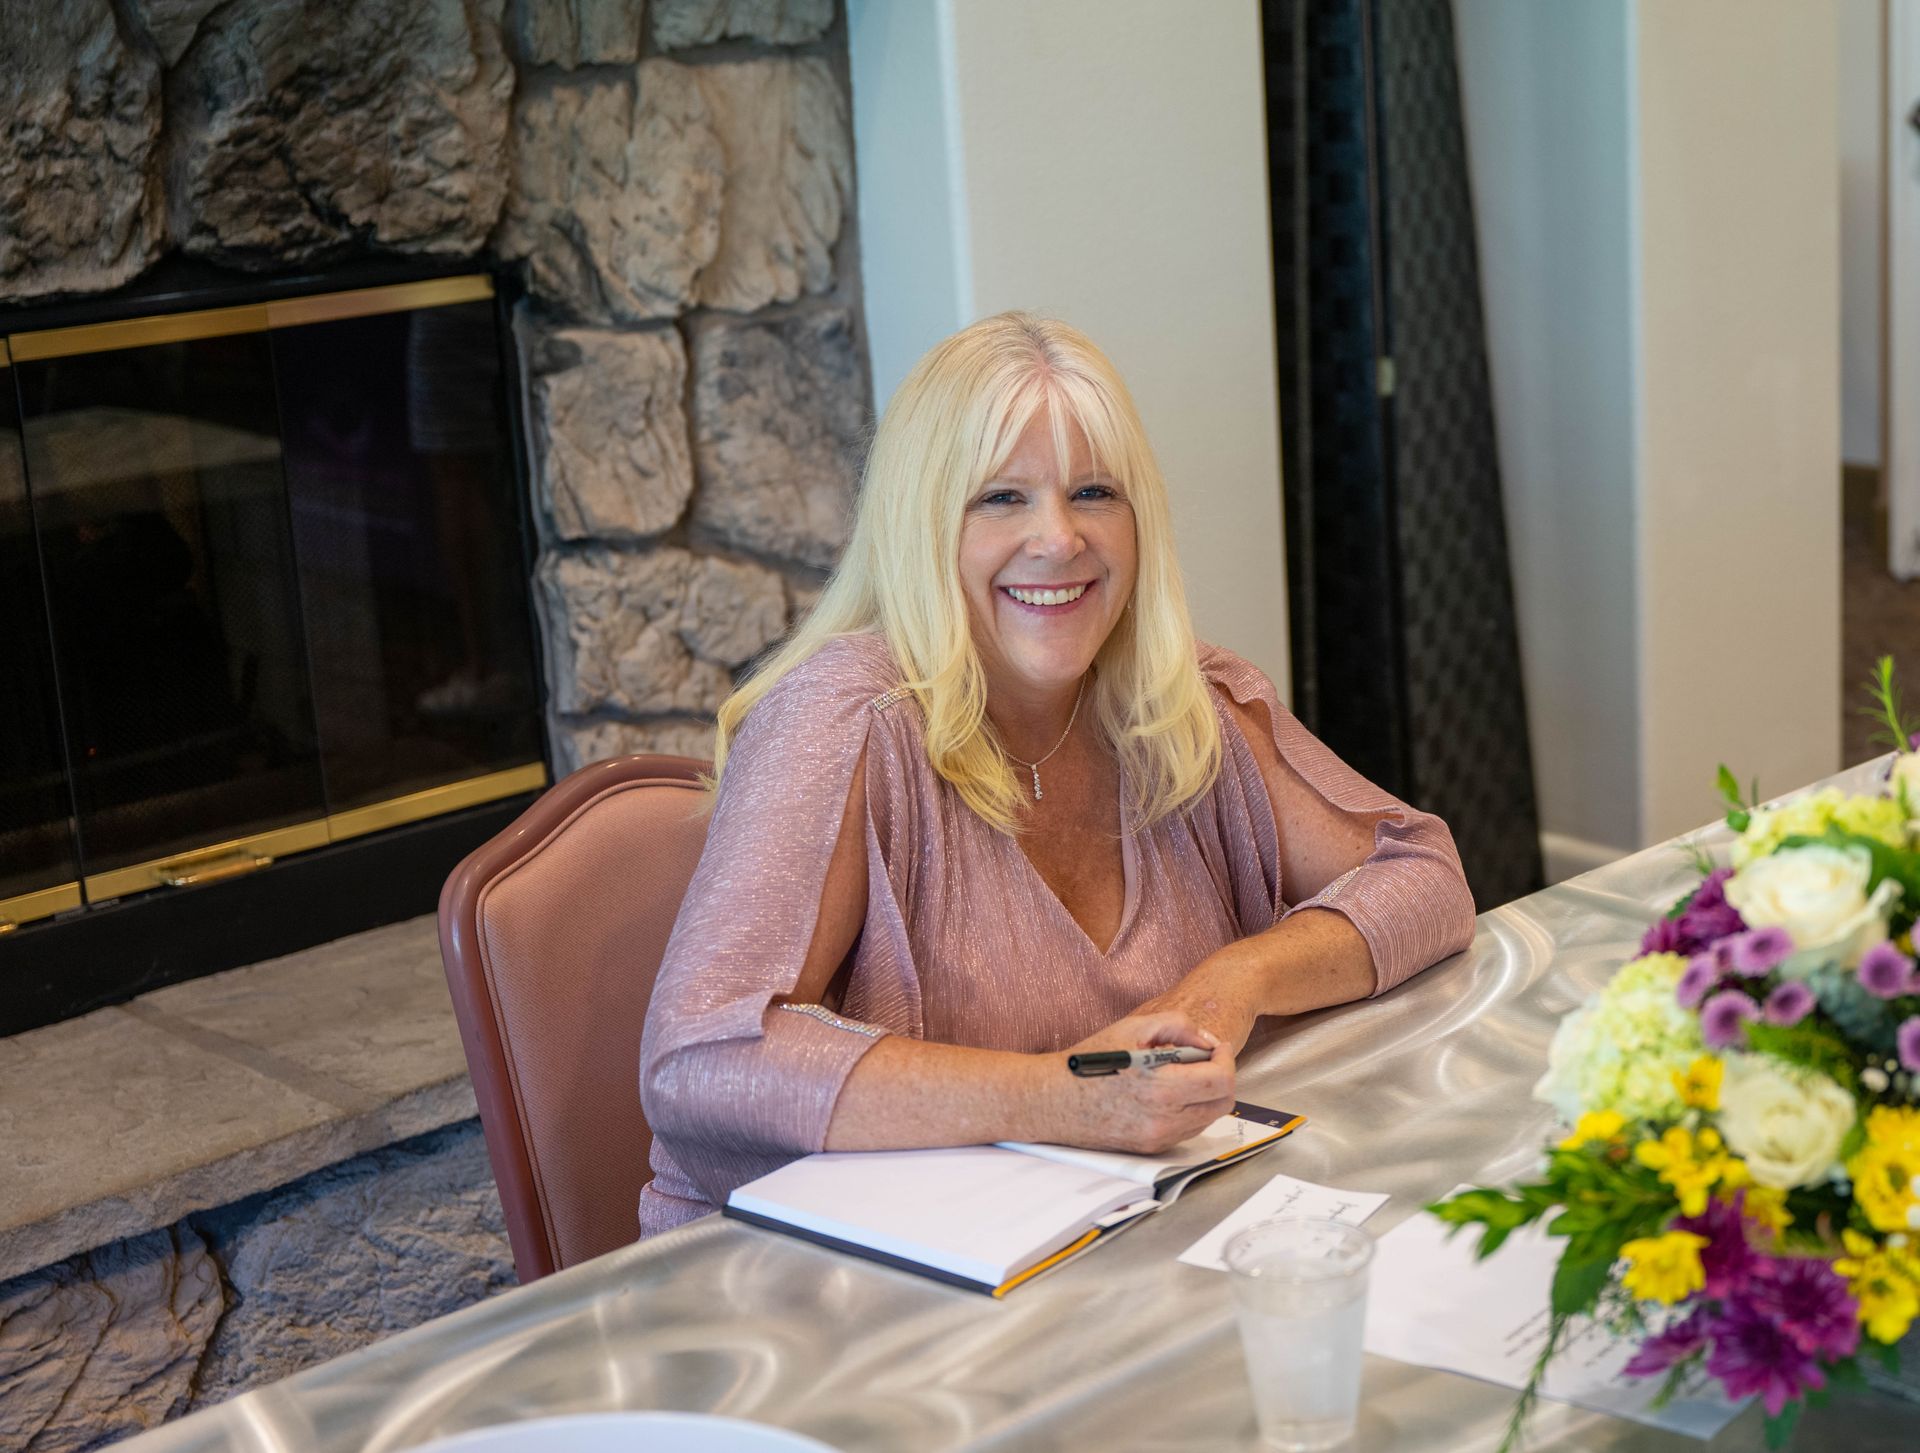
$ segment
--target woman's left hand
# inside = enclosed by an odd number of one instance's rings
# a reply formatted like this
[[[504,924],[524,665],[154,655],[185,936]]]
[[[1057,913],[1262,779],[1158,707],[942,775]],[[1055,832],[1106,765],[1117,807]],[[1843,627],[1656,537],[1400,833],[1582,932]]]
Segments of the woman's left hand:
[[[1197,1025],[1213,1034],[1236,1055],[1245,1046],[1259,1012],[1254,996],[1232,967],[1213,956],[1197,965],[1178,985],[1139,1006],[1134,1013],[1178,1012],[1186,1015]]]

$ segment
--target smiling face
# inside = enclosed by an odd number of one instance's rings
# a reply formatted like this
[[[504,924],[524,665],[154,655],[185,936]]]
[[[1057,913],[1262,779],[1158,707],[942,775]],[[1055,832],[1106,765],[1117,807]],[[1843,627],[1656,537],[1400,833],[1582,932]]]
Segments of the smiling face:
[[[1064,477],[1053,437],[1050,411],[1044,405],[1026,426],[1004,466],[970,496],[961,525],[958,566],[974,638],[986,672],[990,696],[1041,706],[1074,692],[1132,596],[1137,568],[1136,518],[1119,482],[1099,466],[1079,425],[1067,421],[1068,455]]]

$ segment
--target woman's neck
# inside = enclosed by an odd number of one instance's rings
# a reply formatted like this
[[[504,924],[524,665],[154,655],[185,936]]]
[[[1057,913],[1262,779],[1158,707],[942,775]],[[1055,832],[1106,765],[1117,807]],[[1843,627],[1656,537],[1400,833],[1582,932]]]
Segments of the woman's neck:
[[[1005,749],[1019,760],[1031,761],[1054,750],[1065,737],[1081,703],[1087,679],[1084,675],[1078,683],[1056,690],[990,689],[986,712]]]

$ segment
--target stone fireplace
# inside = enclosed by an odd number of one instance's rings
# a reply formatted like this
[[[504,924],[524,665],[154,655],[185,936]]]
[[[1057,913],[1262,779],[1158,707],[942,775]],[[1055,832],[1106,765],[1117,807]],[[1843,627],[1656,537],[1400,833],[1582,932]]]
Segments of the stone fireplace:
[[[527,627],[531,764],[546,779],[617,751],[709,751],[712,714],[740,672],[805,610],[845,541],[856,454],[872,413],[859,299],[844,19],[832,0],[67,0],[0,11],[0,339],[382,288],[484,283],[500,341],[504,478],[518,515],[475,544],[483,575],[510,570]],[[394,874],[356,890],[332,873],[340,843],[320,843],[225,883],[146,884],[94,903],[84,890],[0,933],[0,1001],[103,961],[97,924],[160,903],[150,923],[204,950],[194,974],[244,961],[206,957],[271,874],[307,871],[310,901],[385,898],[358,922],[312,925],[257,958],[382,922],[355,941],[350,993],[329,986],[326,945],[0,1041],[0,1064],[80,1130],[0,1193],[0,1444],[49,1453],[107,1441],[497,1289],[510,1274],[457,1050],[405,1018],[441,1000],[428,919],[434,899]],[[434,647],[405,691],[416,709],[485,692],[498,664]],[[111,1180],[144,1155],[151,1116],[191,1138],[196,1105],[217,1106],[220,1144],[183,1149],[164,1182]],[[464,806],[432,828],[449,863],[512,814],[531,781],[490,807]],[[379,821],[354,839],[426,863],[427,824]],[[40,404],[29,356],[0,373],[24,436]],[[122,1041],[151,1080],[92,1088]],[[91,988],[70,1014],[184,975]],[[282,430],[280,453],[247,466],[294,482],[297,447]],[[99,1183],[61,1200],[50,1188],[61,1165]],[[235,1139],[236,1106],[263,1117],[256,1150]],[[0,1104],[0,1134],[20,1141],[27,1112]],[[62,447],[116,450],[118,436],[97,430]],[[321,622],[335,634],[369,633],[349,611]],[[183,906],[225,903],[192,927]],[[256,675],[248,702],[286,687]],[[26,825],[0,819],[1,852]],[[345,999],[361,1017],[327,1021]]]
[[[80,0],[1,16],[0,331],[18,360],[0,379],[17,396],[26,517],[53,509],[52,433],[105,455],[144,447],[134,434],[41,398],[49,340],[209,318],[262,299],[269,310],[349,294],[370,274],[499,280],[508,350],[496,466],[522,486],[528,541],[496,510],[473,541],[433,540],[483,576],[519,569],[532,609],[541,682],[536,751],[554,776],[618,751],[707,752],[711,717],[741,668],[783,633],[836,559],[847,525],[853,458],[870,410],[849,239],[852,178],[844,47],[830,0],[125,0]],[[307,782],[273,782],[286,811],[200,816],[126,845],[86,809],[95,742],[75,727],[72,685],[106,653],[71,642],[62,677],[57,619],[50,662],[7,661],[55,681],[41,737],[65,736],[70,807],[55,788],[29,808],[2,793],[0,853],[0,970],[38,959],[65,992],[0,1017],[0,1032],[78,1012],[132,992],[431,908],[434,880],[525,800],[448,825],[407,854],[419,881],[352,916],[283,917],[294,937],[264,945],[194,929],[202,880],[260,862],[291,883],[301,855],[341,840],[318,758]],[[511,690],[525,668],[495,628],[485,644],[508,659],[443,662],[408,692],[427,709]],[[96,967],[119,958],[106,921],[146,942],[198,939],[198,952],[121,985]],[[449,810],[537,786],[511,751],[473,754],[488,784],[448,798]],[[229,693],[293,692],[273,650],[237,651]],[[201,348],[230,356],[235,378],[297,366],[236,337]],[[315,667],[328,651],[314,636],[352,628],[309,600],[305,648]],[[274,431],[251,419],[198,426],[256,442]],[[392,799],[446,779],[389,773]],[[296,487],[300,464],[291,452],[258,462]],[[187,879],[198,904],[140,904]],[[456,321],[456,308],[413,314],[416,328]],[[253,634],[293,640],[300,632],[268,619]],[[131,679],[122,717],[139,713],[143,689]],[[210,564],[186,589],[218,594]],[[363,819],[388,830],[410,819],[391,811]],[[298,599],[260,606],[297,622]],[[55,938],[105,903],[117,911]],[[150,675],[178,687],[182,672],[162,663]]]

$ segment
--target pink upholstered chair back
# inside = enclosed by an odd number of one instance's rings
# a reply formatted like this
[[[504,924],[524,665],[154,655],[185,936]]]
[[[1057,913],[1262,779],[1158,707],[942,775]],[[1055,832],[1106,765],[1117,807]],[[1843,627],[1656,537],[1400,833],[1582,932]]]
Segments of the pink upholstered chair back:
[[[707,764],[672,756],[631,756],[595,763],[554,784],[511,826],[463,860],[442,891],[439,914],[443,958],[520,1279],[523,1283],[636,1240],[638,1194],[647,1176],[651,1138],[638,1099],[638,1051],[646,1008],[673,923],[704,843],[707,802],[697,780]]]

